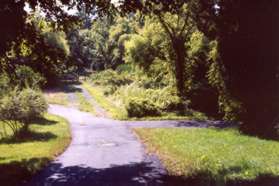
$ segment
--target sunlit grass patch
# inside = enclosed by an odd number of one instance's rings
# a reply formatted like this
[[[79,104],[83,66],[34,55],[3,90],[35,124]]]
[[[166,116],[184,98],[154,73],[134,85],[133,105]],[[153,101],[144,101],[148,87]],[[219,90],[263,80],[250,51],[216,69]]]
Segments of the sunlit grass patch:
[[[92,96],[97,102],[100,106],[104,108],[112,118],[119,119],[125,119],[127,118],[127,114],[126,114],[125,110],[122,109],[117,107],[117,106],[107,99],[103,93],[102,90],[97,87],[92,87],[89,83],[85,82],[83,82],[83,86]]]
[[[55,116],[47,114],[44,119],[37,123],[35,123],[30,126],[30,136],[25,139],[21,141],[5,140],[2,138],[0,141],[0,169],[1,173],[0,176],[1,184],[8,183],[11,185],[15,184],[19,181],[27,178],[34,173],[39,170],[58,155],[63,152],[65,148],[69,145],[71,137],[68,122],[62,118]],[[13,134],[7,128],[8,134]],[[3,129],[1,126],[0,130],[2,133]]]
[[[44,95],[46,99],[49,104],[54,104],[63,105],[67,106],[69,103],[67,94],[62,92],[46,92],[48,93],[44,93]]]
[[[92,105],[89,101],[87,101],[83,94],[84,93],[76,93],[76,95],[78,99],[78,107],[81,111],[88,112],[93,113],[91,114],[96,114],[96,113],[93,106]]]
[[[261,176],[279,176],[279,142],[260,139],[243,135],[236,130],[232,129],[220,130],[214,129],[194,128],[181,129],[134,129],[140,138],[146,145],[149,151],[158,155],[171,175],[183,176],[187,178],[192,177],[199,177],[203,179],[216,180],[224,182],[229,181],[250,180],[254,180]]]

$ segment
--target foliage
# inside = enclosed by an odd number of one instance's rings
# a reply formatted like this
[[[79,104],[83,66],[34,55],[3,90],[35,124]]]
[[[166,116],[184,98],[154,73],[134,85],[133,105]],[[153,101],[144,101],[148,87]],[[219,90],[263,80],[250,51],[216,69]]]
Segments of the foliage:
[[[243,110],[240,102],[233,98],[228,90],[226,85],[224,76],[225,72],[224,73],[225,69],[222,63],[217,49],[218,45],[217,41],[213,41],[209,44],[211,48],[209,53],[208,54],[208,59],[210,63],[208,73],[207,71],[207,76],[209,84],[217,89],[219,93],[218,104],[219,102],[219,108],[221,112],[225,113],[224,118],[224,119],[229,120],[238,120],[240,115]]]
[[[6,92],[9,92],[11,88],[10,85],[10,81],[11,81],[8,75],[6,74],[8,73],[1,73],[0,76],[0,99],[6,94],[8,93]]]
[[[138,69],[129,69],[126,64],[125,68],[123,66],[116,71],[108,70],[97,73],[92,74],[89,80],[93,82],[95,89],[98,87],[102,89],[104,95],[110,97],[112,102],[114,102],[116,106],[126,110],[129,118],[135,117],[160,116],[166,113],[174,112],[178,115],[188,114],[187,110],[190,114],[190,110],[184,106],[188,104],[181,104],[180,98],[177,95],[175,89],[168,86],[168,83],[162,85],[162,81],[159,77],[158,79],[146,76],[145,74]],[[155,72],[157,70],[151,68],[155,68],[159,66],[153,66],[149,69]],[[153,76],[156,74],[154,72]]]
[[[224,87],[224,78],[221,71],[223,69],[215,67],[217,63],[217,59],[213,59],[214,51],[215,47],[214,42],[210,42],[202,33],[196,30],[185,39],[185,50],[187,54],[185,54],[185,68],[184,75],[185,93],[182,94],[191,101],[189,106],[195,109],[200,110],[215,116],[223,115],[223,119],[230,120],[236,119],[239,112],[240,106],[233,99],[225,89],[219,87]],[[143,83],[145,88],[154,88],[154,83],[151,87],[148,85],[152,80],[157,79],[155,84],[159,86],[159,82],[163,83],[160,87],[168,86],[172,86],[176,84],[172,81],[165,81],[167,78],[172,79],[172,72],[175,70],[173,61],[175,61],[171,55],[175,55],[173,49],[170,44],[170,39],[166,30],[162,29],[165,22],[161,23],[153,15],[148,18],[146,18],[146,22],[142,29],[136,34],[131,35],[130,39],[125,44],[125,59],[126,63],[134,64],[144,69],[149,76],[145,79],[146,76],[143,76],[137,80],[139,84]],[[178,17],[174,15],[170,16],[168,13],[169,17],[165,20],[168,24],[174,22]],[[157,65],[159,70],[155,70],[151,65]],[[205,100],[210,96],[212,101]],[[205,106],[207,101],[210,105]],[[185,27],[185,32],[189,28]],[[183,38],[183,33],[181,36],[176,36]],[[176,76],[174,80],[178,80]],[[158,72],[162,73],[159,76]]]
[[[137,129],[135,130],[139,137],[147,146],[150,151],[156,153],[160,158],[170,174],[179,176],[183,176],[186,178],[194,178],[198,179],[204,184],[214,182],[213,185],[219,184],[223,185],[227,182],[238,183],[247,180],[251,181],[261,177],[262,175],[269,176],[269,178],[279,175],[279,171],[278,167],[273,165],[278,163],[277,155],[279,148],[279,142],[260,139],[243,135],[234,129],[219,130],[215,129],[189,128],[187,129]]]
[[[126,108],[129,117],[138,117],[151,116],[155,116],[160,115],[160,111],[159,111],[157,106],[148,98],[129,98],[127,102]]]
[[[147,69],[153,61],[155,58],[154,53],[149,39],[139,35],[132,35],[130,40],[125,43],[125,52],[126,50],[125,61],[128,63],[132,63],[136,64],[145,69]]]
[[[65,33],[61,32],[57,32],[53,30],[49,31],[39,30],[38,29],[37,34],[38,39],[36,40],[32,46],[32,53],[29,57],[30,61],[29,60],[29,65],[31,66],[43,75],[46,79],[48,84],[52,83],[57,82],[57,79],[61,78],[62,75],[69,71],[68,69],[70,66],[66,63],[68,59],[69,55],[69,47],[67,42]]]
[[[22,37],[18,44],[14,43],[11,46],[9,51],[7,51],[7,55],[1,58],[3,62],[0,68],[3,71],[8,73],[13,80],[13,77],[19,81],[17,76],[18,76],[20,72],[20,76],[28,77],[28,73],[33,74],[28,67],[32,69],[36,74],[33,73],[37,79],[39,74],[45,79],[47,84],[50,84],[57,81],[56,80],[69,69],[70,65],[66,62],[69,56],[69,46],[64,32],[55,30],[48,21],[44,18],[37,14],[33,14],[28,16],[28,22],[32,28],[25,37]],[[25,83],[23,79],[23,82],[14,82],[22,84],[18,86],[23,86]],[[41,82],[43,85],[43,78]]]
[[[42,115],[46,112],[47,108],[47,104],[41,93],[37,91],[33,90],[29,88],[27,88],[20,91],[17,89],[15,89],[8,94],[4,96],[3,97],[0,101],[0,120],[6,123],[13,131],[15,135],[20,132],[20,130],[26,131],[31,121],[38,118],[42,117]]]
[[[130,26],[132,18],[125,18],[118,16],[112,18],[108,16],[104,16],[102,17],[98,17],[92,20],[91,28],[81,29],[83,30],[78,30],[75,34],[73,33],[70,40],[73,54],[72,53],[73,60],[77,60],[81,67],[82,66],[96,70],[100,70],[110,68],[116,68],[119,64],[123,64],[124,47],[124,43],[129,37],[129,33],[133,32],[133,28]]]
[[[117,86],[121,86],[126,85],[131,83],[132,81],[128,76],[124,76],[127,74],[117,73],[116,71],[109,69],[105,71],[97,72],[93,73],[90,78],[96,85],[102,85],[106,86],[108,85]]]
[[[214,8],[216,1],[202,1],[197,2],[193,12],[202,16],[196,16],[196,22],[200,30],[207,36],[218,41],[218,52],[222,63],[226,71],[226,82],[227,89],[234,98],[241,102],[245,112],[241,112],[240,119],[244,122],[242,131],[253,134],[269,137],[274,135],[274,128],[277,124],[278,112],[278,97],[279,87],[277,75],[278,75],[278,53],[274,52],[273,48],[278,48],[278,42],[274,39],[279,28],[273,24],[279,19],[276,13],[279,7],[279,2],[263,1],[252,3],[249,1],[239,1],[237,4],[232,1],[223,1],[218,2],[218,8],[217,13]],[[249,12],[246,11],[249,6]]]
[[[128,86],[124,86],[122,87],[117,91],[115,96],[120,98],[125,105],[128,112],[133,112],[132,109],[131,104],[133,105],[133,104],[137,106],[137,103],[130,103],[131,102],[138,102],[138,104],[141,102],[145,102],[147,108],[150,104],[151,106],[149,107],[155,107],[158,112],[154,112],[156,116],[157,115],[161,115],[159,113],[166,111],[177,111],[180,109],[184,109],[181,106],[179,97],[177,97],[176,92],[169,87],[167,87],[160,89],[146,89],[143,87],[141,87],[135,83]],[[144,109],[145,105],[143,104],[142,108]],[[150,114],[146,113],[147,117],[149,115],[150,117]]]
[[[30,67],[26,66],[22,65],[24,66],[18,66],[15,70],[15,74],[13,78],[14,79],[13,84],[17,86],[20,89],[26,88],[28,87],[33,88],[37,89],[36,88],[42,87],[45,82],[45,79],[38,73],[33,71]]]
[[[110,95],[112,94],[121,86],[127,85],[133,82],[133,80],[128,77],[130,76],[125,76],[125,74],[120,74],[113,70],[109,70],[111,69],[104,71],[98,73],[98,72],[93,73],[90,77],[90,80],[96,85],[100,85],[105,87],[105,92],[104,90],[105,95]]]

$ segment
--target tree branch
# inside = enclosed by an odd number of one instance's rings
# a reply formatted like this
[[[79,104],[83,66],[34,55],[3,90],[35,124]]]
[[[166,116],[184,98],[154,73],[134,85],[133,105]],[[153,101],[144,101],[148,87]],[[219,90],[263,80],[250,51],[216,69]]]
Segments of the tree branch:
[[[186,28],[186,27],[188,24],[189,16],[190,18],[189,14],[187,14],[185,19],[184,24],[182,27],[182,28],[179,33],[179,36],[181,36]]]
[[[172,41],[173,39],[173,34],[168,26],[159,13],[158,15],[157,13],[157,16],[159,20],[159,21],[169,36]]]

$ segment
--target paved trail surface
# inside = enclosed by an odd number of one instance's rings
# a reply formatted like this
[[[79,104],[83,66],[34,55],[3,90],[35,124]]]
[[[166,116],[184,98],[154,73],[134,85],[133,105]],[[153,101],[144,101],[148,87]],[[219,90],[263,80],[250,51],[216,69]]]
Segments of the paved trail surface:
[[[181,179],[168,176],[165,170],[161,165],[158,159],[154,156],[146,154],[142,145],[136,138],[131,129],[133,127],[207,127],[211,125],[221,127],[225,124],[218,122],[207,123],[203,122],[185,121],[118,121],[101,117],[96,117],[89,113],[79,111],[74,107],[67,107],[55,105],[51,105],[49,109],[50,113],[64,117],[70,122],[73,140],[67,150],[46,168],[40,172],[26,185],[31,186],[60,186],[64,185],[75,186],[107,186],[114,185],[118,186],[127,185],[181,185]],[[92,99],[87,92],[83,90],[83,93],[87,99]],[[69,95],[70,99],[74,99],[74,95]]]
[[[71,124],[73,140],[68,149],[44,170],[34,177],[28,185],[80,185],[141,185],[160,185],[164,184],[166,177],[166,172],[161,166],[159,162],[155,157],[146,155],[142,145],[133,134],[129,126],[113,120],[104,118],[97,118],[88,113],[82,112],[74,108],[70,108],[54,105],[50,105],[49,113],[54,114],[67,118]]]

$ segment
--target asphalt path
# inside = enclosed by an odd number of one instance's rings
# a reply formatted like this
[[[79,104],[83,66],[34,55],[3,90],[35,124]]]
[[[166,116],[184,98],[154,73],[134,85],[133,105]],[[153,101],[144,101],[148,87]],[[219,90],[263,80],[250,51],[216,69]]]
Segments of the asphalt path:
[[[49,113],[58,115],[67,119],[71,123],[72,138],[72,142],[65,152],[47,167],[36,175],[27,185],[46,185],[44,186],[61,185],[110,185],[163,185],[167,176],[166,172],[156,157],[145,153],[143,145],[139,142],[129,126],[117,121],[105,118],[95,117],[88,113],[82,112],[74,108],[70,108],[56,105],[51,105],[49,109]]]
[[[107,186],[114,185],[118,186],[135,185],[192,185],[187,183],[182,178],[170,176],[163,167],[157,157],[153,155],[147,154],[142,144],[133,133],[132,128],[136,127],[151,128],[186,127],[227,127],[228,124],[220,122],[183,121],[119,121],[107,118],[103,109],[98,106],[96,102],[89,94],[89,93],[80,86],[77,87],[99,112],[98,117],[91,114],[78,110],[75,105],[68,107],[56,105],[50,105],[49,109],[49,113],[57,115],[66,118],[69,122],[71,126],[72,138],[72,142],[64,153],[56,158],[52,163],[33,177],[32,180],[24,185],[29,186],[93,186]],[[74,102],[74,93],[69,94],[70,101]]]

